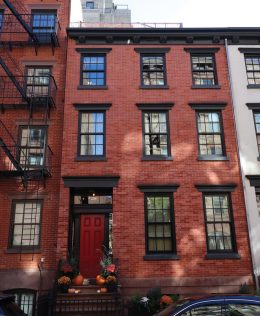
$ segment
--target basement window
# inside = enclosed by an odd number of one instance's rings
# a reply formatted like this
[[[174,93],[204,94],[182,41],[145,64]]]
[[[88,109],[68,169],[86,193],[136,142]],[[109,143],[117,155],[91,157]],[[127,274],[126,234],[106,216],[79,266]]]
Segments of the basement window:
[[[92,1],[87,1],[86,4],[86,9],[94,9],[94,2]]]

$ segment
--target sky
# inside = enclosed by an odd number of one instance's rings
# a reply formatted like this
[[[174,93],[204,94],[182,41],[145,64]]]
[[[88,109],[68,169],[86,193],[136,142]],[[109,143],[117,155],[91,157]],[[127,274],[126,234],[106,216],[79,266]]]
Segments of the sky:
[[[132,12],[132,22],[166,22],[170,23],[177,22],[182,22],[185,27],[212,27],[216,26],[220,27],[241,26],[245,26],[260,27],[260,0],[158,0],[114,0],[114,4],[128,4],[128,5]]]
[[[132,22],[140,22],[177,23],[182,22],[184,27],[236,27],[260,27],[260,0],[114,0],[114,4],[127,4],[132,12]],[[72,0],[76,8],[78,0]],[[75,22],[76,18],[73,19]]]

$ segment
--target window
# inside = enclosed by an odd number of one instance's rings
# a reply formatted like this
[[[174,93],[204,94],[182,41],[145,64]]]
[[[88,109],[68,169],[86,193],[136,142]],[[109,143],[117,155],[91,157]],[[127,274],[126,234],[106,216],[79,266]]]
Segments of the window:
[[[20,126],[20,158],[19,160],[21,165],[25,168],[33,168],[41,166],[44,166],[45,160],[45,156],[46,136],[47,132],[46,127],[32,126]]]
[[[208,252],[234,252],[235,248],[234,241],[234,230],[232,217],[230,203],[230,198],[229,194],[207,194],[205,193],[203,197],[204,199],[205,218],[206,226],[207,242],[207,246]]]
[[[256,196],[257,210],[259,217],[260,215],[260,191],[257,190],[256,192]]]
[[[35,315],[34,310],[35,310],[36,292],[35,290],[25,289],[13,289],[9,290],[5,290],[4,293],[14,295],[15,299],[15,303],[19,306],[24,313],[29,316],[33,316]]]
[[[105,156],[105,112],[80,112],[79,143],[79,156]]]
[[[147,86],[161,86],[166,85],[166,81],[165,60],[165,55],[163,54],[141,54],[141,74],[142,78],[141,79],[142,85]]]
[[[260,112],[255,112],[253,113],[254,115],[254,119],[255,125],[256,135],[258,150],[259,155],[260,153]]]
[[[105,86],[106,82],[105,73],[105,61],[106,59],[104,54],[98,54],[92,55],[87,54],[89,55],[83,55],[82,58],[82,71],[81,84],[84,86]]]
[[[251,85],[260,85],[260,55],[246,55],[245,53],[245,61],[247,76],[248,84]]]
[[[215,59],[213,54],[191,54],[192,72],[193,81],[193,85],[198,86],[212,86],[217,85],[217,79],[215,67]]]
[[[38,67],[27,67],[26,92],[27,96],[32,98],[43,97],[49,96],[50,90],[50,80],[51,68],[49,67],[40,67],[36,66]]]
[[[57,16],[56,18],[57,13],[54,9],[54,11],[44,11],[38,10],[40,11],[33,10],[32,13],[32,28],[34,33],[51,33],[56,32],[56,22]]]
[[[0,30],[1,32],[2,26],[4,13],[3,10],[0,10]]]
[[[42,202],[37,201],[33,200],[28,200],[24,201],[13,201],[13,214],[11,224],[11,230],[10,247],[19,249],[24,248],[24,249],[29,248],[38,248],[40,244],[40,226],[41,216]]]
[[[202,111],[204,112],[197,112],[197,122],[198,132],[199,152],[201,156],[224,156],[223,135],[221,120],[221,113],[216,111],[212,112]]]
[[[170,150],[169,129],[168,116],[168,112],[158,112],[160,111],[152,112],[143,112],[143,126],[144,152],[144,156],[166,157],[170,156]]]
[[[145,198],[145,208],[146,230],[146,250],[148,254],[153,254],[174,253],[175,251],[174,233],[173,210],[173,198],[172,194],[163,193],[159,193],[155,194],[146,193]]]
[[[94,2],[91,1],[87,1],[86,4],[86,9],[94,9]]]

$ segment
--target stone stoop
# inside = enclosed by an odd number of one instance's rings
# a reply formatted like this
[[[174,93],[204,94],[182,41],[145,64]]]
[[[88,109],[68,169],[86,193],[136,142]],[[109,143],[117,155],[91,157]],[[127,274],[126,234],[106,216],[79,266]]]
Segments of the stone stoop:
[[[54,306],[53,315],[58,316],[75,316],[79,315],[94,316],[123,316],[123,304],[122,299],[120,293],[98,293],[97,291],[101,286],[89,285],[87,286],[72,286],[70,287],[80,291],[81,292],[76,294],[72,293],[58,293],[56,299]]]

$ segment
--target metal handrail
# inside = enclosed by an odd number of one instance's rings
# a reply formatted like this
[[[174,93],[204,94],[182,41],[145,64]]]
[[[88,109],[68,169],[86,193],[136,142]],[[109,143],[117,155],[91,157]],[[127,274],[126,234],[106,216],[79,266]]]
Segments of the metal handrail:
[[[69,27],[74,28],[154,28],[158,29],[175,28],[183,28],[183,23],[142,23],[138,22],[132,23],[113,23],[93,22],[94,23],[88,22],[84,22],[81,21],[77,22],[71,22],[69,26]]]

